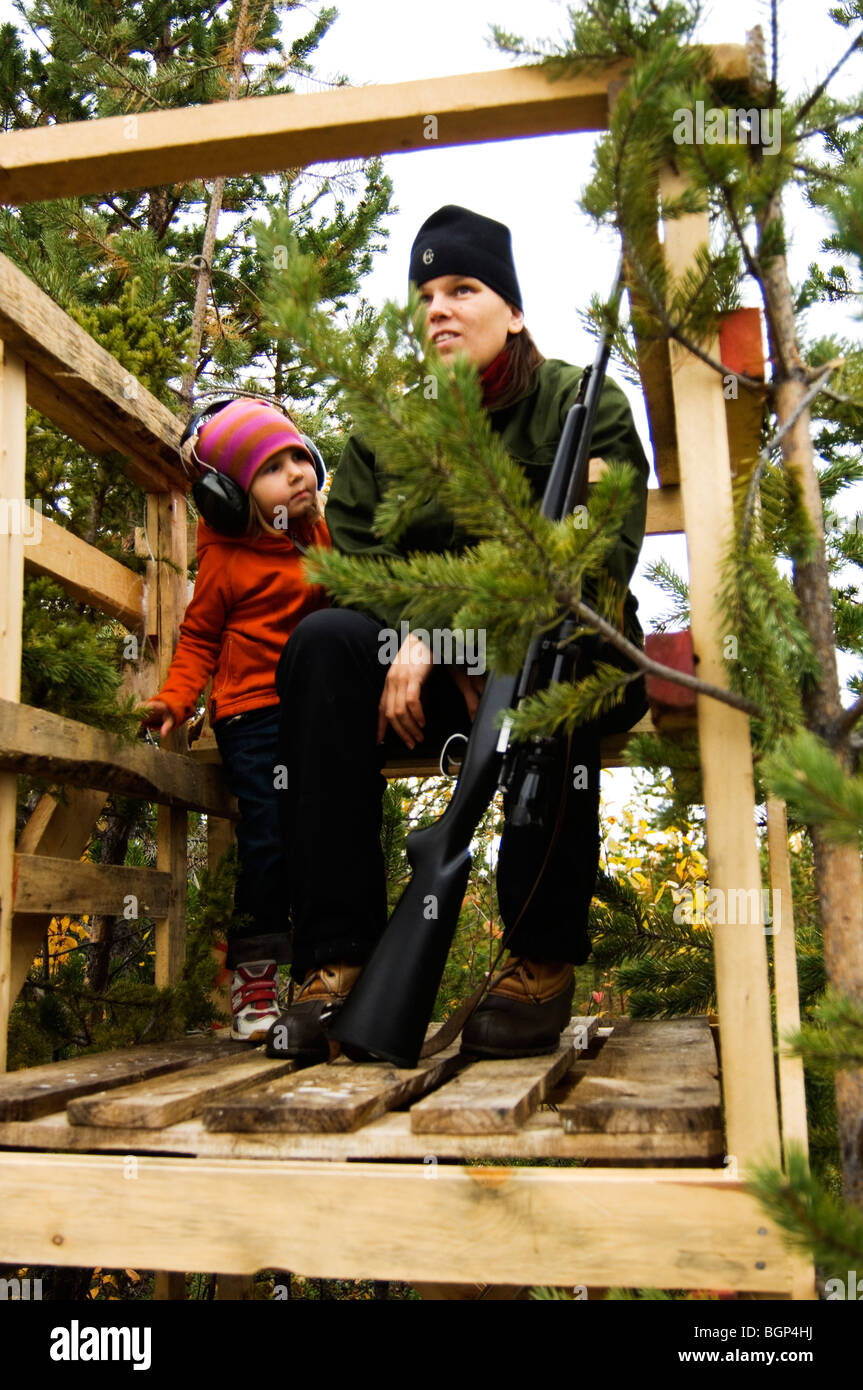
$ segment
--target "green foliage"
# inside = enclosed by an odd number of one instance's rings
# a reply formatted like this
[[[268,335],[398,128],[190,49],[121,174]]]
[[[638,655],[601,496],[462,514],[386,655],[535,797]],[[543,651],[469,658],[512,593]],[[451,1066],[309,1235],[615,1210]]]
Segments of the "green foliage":
[[[788,1035],[784,1040],[788,1053],[802,1058],[811,1069],[831,1074],[837,1070],[863,1067],[863,1009],[851,1000],[828,992],[817,1008],[813,1010],[809,1021],[799,1030]]]
[[[26,704],[85,722],[134,740],[140,723],[135,713],[136,701],[131,695],[120,699],[122,638],[120,626],[102,619],[96,622],[91,610],[75,609],[57,585],[42,577],[26,581],[24,611],[21,699]]]
[[[114,961],[106,989],[97,995],[89,984],[85,968],[92,948],[86,923],[70,926],[69,938],[78,942],[59,957],[53,970],[32,970],[21,997],[12,1010],[9,1037],[10,1069],[63,1059],[85,1052],[100,1052],[144,1042],[153,1043],[178,1037],[190,1031],[205,1031],[221,1020],[210,997],[219,968],[211,953],[214,943],[224,937],[225,925],[231,916],[237,859],[234,852],[224,858],[215,873],[202,872],[199,886],[189,886],[186,955],[180,978],[172,989],[158,989],[154,983],[154,939],[151,919],[139,919],[123,924],[128,929],[117,939],[119,958]]]
[[[851,842],[858,840],[863,822],[863,778],[848,776],[833,753],[816,736],[803,728],[781,742],[762,762],[761,773],[772,794],[785,800],[795,817],[807,824],[819,823],[828,837],[838,842]]]
[[[785,1233],[786,1243],[795,1250],[814,1257],[816,1263],[830,1275],[845,1277],[847,1270],[863,1263],[863,1214],[858,1207],[843,1201],[836,1194],[825,1191],[821,1183],[809,1171],[805,1156],[794,1146],[790,1146],[786,1174],[767,1165],[754,1166],[747,1187],[758,1199],[767,1213]]]

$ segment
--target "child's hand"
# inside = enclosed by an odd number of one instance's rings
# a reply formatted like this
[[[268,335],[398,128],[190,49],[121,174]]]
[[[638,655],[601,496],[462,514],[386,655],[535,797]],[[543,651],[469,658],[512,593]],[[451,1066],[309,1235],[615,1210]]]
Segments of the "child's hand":
[[[166,737],[175,726],[174,717],[165,702],[157,698],[153,698],[144,702],[143,708],[148,711],[147,716],[141,721],[149,728],[155,728],[159,726],[159,733],[162,738]]]

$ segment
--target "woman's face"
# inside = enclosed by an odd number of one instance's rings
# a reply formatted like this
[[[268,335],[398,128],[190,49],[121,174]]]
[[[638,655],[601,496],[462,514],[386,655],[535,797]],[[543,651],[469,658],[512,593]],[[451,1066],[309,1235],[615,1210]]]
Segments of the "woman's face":
[[[428,339],[435,345],[444,361],[448,361],[458,354],[465,356],[482,372],[503,350],[510,334],[520,332],[524,322],[522,312],[511,307],[500,295],[475,278],[457,275],[445,275],[424,282],[419,288],[420,299],[426,307]]]

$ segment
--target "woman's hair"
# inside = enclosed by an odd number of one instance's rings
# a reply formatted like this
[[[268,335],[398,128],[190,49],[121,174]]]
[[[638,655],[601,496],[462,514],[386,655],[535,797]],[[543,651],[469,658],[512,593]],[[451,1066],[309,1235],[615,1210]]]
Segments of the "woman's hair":
[[[506,406],[526,393],[531,384],[535,371],[545,360],[527,329],[523,327],[520,332],[509,334],[506,349],[508,354],[507,373],[502,390],[491,403],[494,409]]]

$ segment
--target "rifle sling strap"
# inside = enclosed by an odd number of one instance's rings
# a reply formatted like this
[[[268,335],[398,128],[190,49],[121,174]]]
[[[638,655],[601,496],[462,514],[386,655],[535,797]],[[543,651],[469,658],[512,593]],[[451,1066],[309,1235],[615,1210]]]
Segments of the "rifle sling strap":
[[[495,972],[513,934],[519,924],[537,889],[558,839],[563,817],[567,787],[565,776],[562,781],[554,828],[543,861],[532,885],[529,893],[512,925],[505,930],[499,949],[485,978],[469,997],[448,1017],[434,1035],[425,1041],[420,1053],[420,1059],[434,1055],[448,1047],[456,1038],[493,983]],[[568,764],[571,757],[573,734],[569,733],[567,740],[566,760]]]

